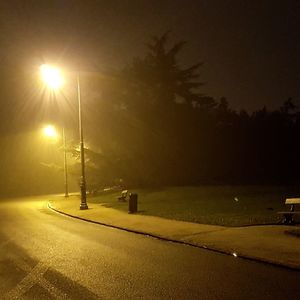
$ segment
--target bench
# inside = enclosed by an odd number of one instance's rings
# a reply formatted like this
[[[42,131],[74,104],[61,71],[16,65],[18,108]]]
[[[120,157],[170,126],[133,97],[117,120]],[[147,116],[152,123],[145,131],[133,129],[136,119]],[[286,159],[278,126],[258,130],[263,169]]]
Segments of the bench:
[[[126,201],[126,199],[128,195],[128,190],[124,190],[121,192],[121,196],[119,196],[117,197],[118,201]]]
[[[277,213],[283,215],[284,218],[283,223],[284,224],[294,224],[294,221],[293,216],[295,215],[299,215],[300,213],[300,211],[295,211],[295,205],[300,205],[300,198],[287,198],[285,202],[286,205],[291,205],[290,209],[289,211],[285,211],[279,212]]]

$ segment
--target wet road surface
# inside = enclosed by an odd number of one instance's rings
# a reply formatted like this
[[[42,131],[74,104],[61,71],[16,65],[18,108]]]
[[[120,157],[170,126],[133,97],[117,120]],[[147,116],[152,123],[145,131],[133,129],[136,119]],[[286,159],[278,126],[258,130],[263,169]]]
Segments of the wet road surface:
[[[47,208],[47,197],[0,200],[0,299],[300,299],[300,272],[249,261],[189,246],[182,245],[85,222],[57,214]]]

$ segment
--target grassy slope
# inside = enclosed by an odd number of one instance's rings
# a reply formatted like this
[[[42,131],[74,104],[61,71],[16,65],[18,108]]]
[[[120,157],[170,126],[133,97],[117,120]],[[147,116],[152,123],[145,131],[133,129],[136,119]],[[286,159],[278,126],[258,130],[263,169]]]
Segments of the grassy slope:
[[[292,197],[300,196],[300,189],[269,186],[200,186],[198,187],[169,187],[158,189],[149,189],[133,190],[129,192],[138,193],[138,209],[140,214],[158,216],[166,218],[187,221],[208,224],[213,224],[229,226],[238,226],[256,224],[272,224],[280,222],[280,217],[275,213],[278,211],[287,210],[284,204],[285,197]],[[128,203],[118,202],[116,198],[121,192],[114,192],[91,198],[88,200],[93,202],[124,211],[128,211]],[[299,191],[298,195],[296,191]]]

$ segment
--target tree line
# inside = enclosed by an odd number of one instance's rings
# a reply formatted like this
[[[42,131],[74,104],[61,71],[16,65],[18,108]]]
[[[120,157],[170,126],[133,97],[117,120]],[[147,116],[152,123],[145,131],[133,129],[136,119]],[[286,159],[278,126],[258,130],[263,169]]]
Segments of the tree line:
[[[180,42],[168,48],[167,44],[169,32],[159,37],[153,37],[147,47],[148,53],[142,58],[136,58],[132,63],[121,70],[112,72],[100,78],[92,78],[84,82],[90,89],[102,93],[89,103],[91,112],[88,117],[89,137],[95,146],[87,149],[87,170],[88,182],[92,186],[104,186],[121,183],[126,186],[191,185],[200,184],[290,184],[297,183],[299,176],[299,160],[300,114],[291,98],[285,100],[278,110],[269,110],[265,107],[251,113],[244,110],[238,112],[231,108],[226,98],[216,99],[202,93],[201,62],[184,69],[179,65],[177,57],[185,43]]]

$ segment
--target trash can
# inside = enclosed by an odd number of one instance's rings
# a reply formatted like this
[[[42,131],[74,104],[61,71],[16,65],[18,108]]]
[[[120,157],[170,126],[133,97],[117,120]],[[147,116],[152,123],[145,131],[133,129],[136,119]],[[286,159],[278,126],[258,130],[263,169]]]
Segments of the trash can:
[[[136,213],[137,211],[137,204],[138,194],[130,193],[129,198],[129,200],[128,205],[129,203],[128,213]]]

